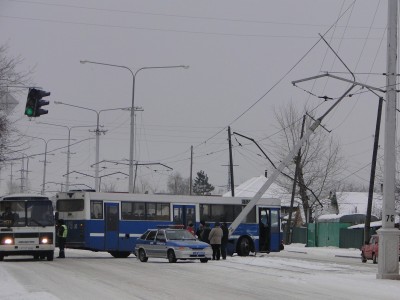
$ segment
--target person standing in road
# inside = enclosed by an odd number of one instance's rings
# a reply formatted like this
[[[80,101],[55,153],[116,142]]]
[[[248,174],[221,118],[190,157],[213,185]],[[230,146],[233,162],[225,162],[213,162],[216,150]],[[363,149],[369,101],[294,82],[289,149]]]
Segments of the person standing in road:
[[[216,222],[213,229],[210,231],[209,238],[210,244],[212,247],[213,252],[213,256],[212,260],[220,260],[221,252],[221,242],[223,235],[223,231],[220,226],[219,222]]]
[[[192,222],[191,221],[188,225],[187,230],[188,231],[193,235],[195,235],[194,228],[194,226]]]
[[[205,221],[201,220],[198,228],[196,232],[196,235],[199,240],[202,240],[202,234],[204,229],[205,223]]]
[[[210,231],[211,233],[210,225],[207,223],[205,223],[205,224],[202,231],[200,240],[209,244],[210,244],[209,237]]]
[[[66,239],[68,234],[68,230],[66,225],[64,224],[64,220],[60,219],[57,221],[58,229],[57,227],[57,232],[59,251],[59,256],[56,258],[65,258],[65,249]]]
[[[226,222],[224,222],[221,226],[221,228],[223,232],[223,234],[221,242],[221,255],[223,260],[225,260],[227,255],[227,246],[228,242],[229,232]]]

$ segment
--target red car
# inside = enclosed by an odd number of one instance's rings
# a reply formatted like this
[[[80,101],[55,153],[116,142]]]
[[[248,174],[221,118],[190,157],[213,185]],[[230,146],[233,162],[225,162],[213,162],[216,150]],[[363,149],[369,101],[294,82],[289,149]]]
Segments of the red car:
[[[363,263],[367,262],[367,260],[372,260],[375,265],[378,261],[378,254],[379,246],[378,248],[379,242],[379,236],[377,235],[372,235],[368,244],[363,245],[361,248],[361,258]],[[400,259],[400,241],[399,243],[399,261]]]
[[[368,259],[373,261],[374,264],[376,264],[378,260],[378,249],[379,239],[378,235],[372,235],[368,244],[363,245],[361,248],[361,258],[363,263],[367,262]]]

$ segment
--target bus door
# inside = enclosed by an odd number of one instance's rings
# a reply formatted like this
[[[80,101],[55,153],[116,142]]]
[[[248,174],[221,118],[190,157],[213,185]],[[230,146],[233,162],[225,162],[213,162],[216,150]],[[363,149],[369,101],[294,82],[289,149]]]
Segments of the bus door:
[[[185,226],[185,229],[190,223],[195,224],[195,205],[179,205],[173,204],[173,218],[174,224],[181,224]]]
[[[271,225],[271,212],[269,208],[262,207],[258,207],[259,229],[259,251],[262,252],[269,252],[271,251],[270,247]]]
[[[119,227],[119,204],[117,203],[105,203],[105,250],[116,250],[118,249]]]

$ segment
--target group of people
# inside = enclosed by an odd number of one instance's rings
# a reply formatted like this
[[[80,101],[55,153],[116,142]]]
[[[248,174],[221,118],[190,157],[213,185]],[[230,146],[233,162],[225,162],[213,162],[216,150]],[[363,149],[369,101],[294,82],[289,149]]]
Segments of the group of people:
[[[193,224],[189,224],[188,231],[195,235],[202,241],[210,244],[213,251],[213,255],[212,260],[220,260],[221,256],[224,261],[227,255],[227,246],[228,242],[229,232],[227,225],[225,222],[221,224],[219,222],[215,222],[214,227],[211,229],[209,224],[205,223],[204,221],[200,221],[200,225],[196,232],[194,233]]]

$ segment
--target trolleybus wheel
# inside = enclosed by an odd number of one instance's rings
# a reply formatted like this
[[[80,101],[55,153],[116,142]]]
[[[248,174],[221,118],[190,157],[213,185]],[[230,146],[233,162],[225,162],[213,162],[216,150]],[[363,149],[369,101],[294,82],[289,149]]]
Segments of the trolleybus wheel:
[[[237,249],[237,252],[239,256],[248,256],[250,253],[250,242],[248,238],[246,237],[244,237],[240,239],[239,242]]]
[[[175,263],[177,260],[175,256],[175,254],[173,250],[169,250],[167,254],[168,259],[169,263]]]
[[[130,254],[130,252],[126,251],[110,251],[109,253],[115,258],[127,258]]]
[[[138,257],[141,262],[146,262],[148,261],[148,257],[146,257],[145,251],[142,249],[140,249],[139,252]]]

